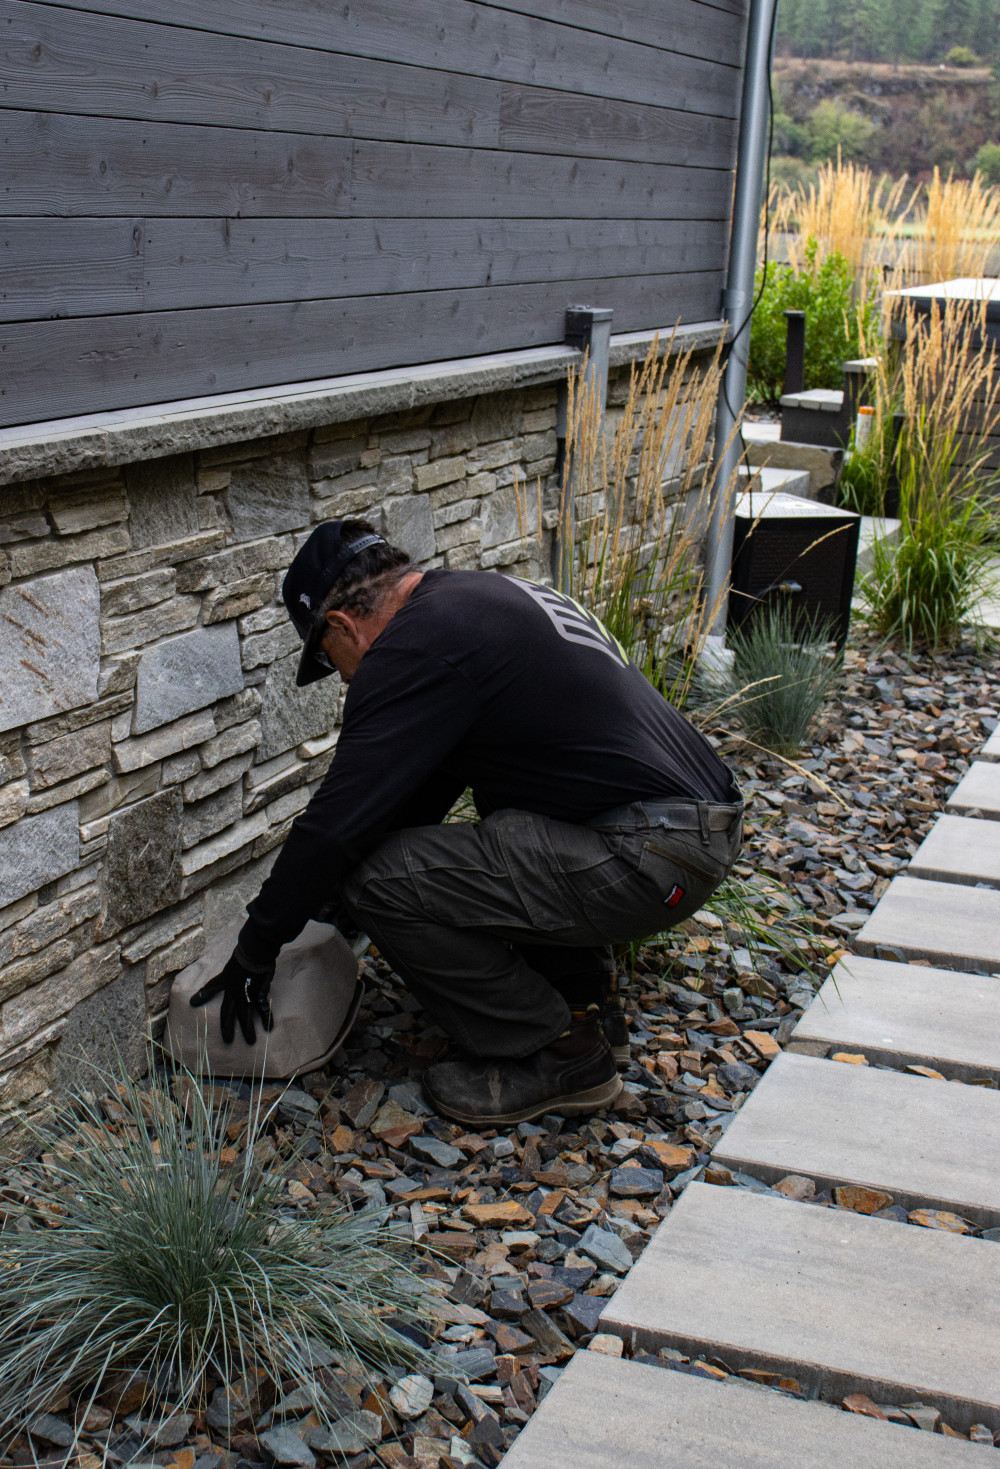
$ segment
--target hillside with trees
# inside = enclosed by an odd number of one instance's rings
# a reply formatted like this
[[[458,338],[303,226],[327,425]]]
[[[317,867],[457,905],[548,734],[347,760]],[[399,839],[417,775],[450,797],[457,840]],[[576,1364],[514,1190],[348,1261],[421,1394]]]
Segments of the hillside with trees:
[[[992,182],[1000,182],[1000,0],[779,0],[777,34],[775,144],[779,177],[801,181],[809,177],[810,167],[837,156],[870,165],[875,171],[926,178],[934,167],[968,177],[977,167]]]
[[[927,178],[934,167],[966,177],[979,167],[990,182],[1000,182],[1000,96],[993,73],[986,66],[963,67],[895,64],[778,56],[775,63],[775,153],[778,176],[793,181],[808,175],[808,167],[836,157],[839,149],[844,159],[869,164],[876,173]]]

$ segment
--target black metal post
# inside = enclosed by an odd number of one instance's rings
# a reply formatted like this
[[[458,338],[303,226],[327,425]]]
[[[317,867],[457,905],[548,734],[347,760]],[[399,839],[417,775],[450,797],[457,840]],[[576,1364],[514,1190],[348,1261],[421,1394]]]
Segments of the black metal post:
[[[567,309],[565,337],[567,344],[588,355],[582,382],[586,387],[595,386],[602,417],[606,406],[610,343],[613,309],[571,304]],[[558,528],[554,549],[554,579],[557,587],[567,593],[571,592],[575,530],[574,488],[572,481],[572,466],[565,466],[567,404],[566,385],[562,382],[557,403],[557,467],[564,480]]]
[[[787,325],[785,367],[784,394],[801,393],[804,388],[805,328],[805,312],[800,310],[787,310],[783,312]]]

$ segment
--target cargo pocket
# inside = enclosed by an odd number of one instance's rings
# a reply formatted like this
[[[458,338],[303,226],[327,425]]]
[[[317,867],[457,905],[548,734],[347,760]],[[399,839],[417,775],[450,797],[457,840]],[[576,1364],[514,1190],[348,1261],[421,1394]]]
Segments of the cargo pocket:
[[[573,906],[560,872],[560,862],[548,831],[546,819],[530,813],[513,810],[494,813],[482,825],[491,827],[512,883],[533,926],[541,931],[556,931],[572,927],[574,923]]]

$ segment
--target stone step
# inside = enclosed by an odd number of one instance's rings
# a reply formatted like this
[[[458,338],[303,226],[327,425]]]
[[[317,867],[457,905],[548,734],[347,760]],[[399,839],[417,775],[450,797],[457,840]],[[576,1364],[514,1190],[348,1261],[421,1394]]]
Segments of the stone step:
[[[994,822],[959,815],[945,814],[940,816],[908,864],[907,876],[974,885],[980,882],[1000,887],[1000,820]]]
[[[967,1082],[989,1078],[1000,1082],[1000,981],[989,977],[851,955],[840,961],[803,1015],[792,1035],[790,1048],[805,1044],[864,1053],[870,1062],[902,1066],[919,1063],[942,1071],[946,1076]]]
[[[858,552],[856,562],[855,585],[858,586],[858,578],[870,572],[874,568],[876,542],[883,542],[890,546],[895,545],[898,541],[902,523],[898,518],[862,516],[860,521]]]
[[[721,1384],[584,1350],[578,1352],[504,1458],[504,1469],[610,1469],[717,1469],[729,1465],[752,1469],[837,1469],[851,1463],[874,1469],[961,1469],[984,1464],[980,1445],[858,1416],[820,1402],[803,1402],[751,1385],[736,1376]]]
[[[618,1334],[641,1351],[671,1346],[687,1354],[717,1357],[731,1369],[758,1368],[796,1377],[806,1391],[835,1402],[858,1390],[885,1404],[919,1401],[939,1409],[951,1426],[965,1433],[977,1421],[998,1432],[1000,1420],[1000,1246],[989,1241],[789,1201],[744,1190],[691,1183],[602,1313],[599,1330]]]
[[[841,1184],[859,1184],[887,1192],[908,1210],[925,1207],[952,1211],[982,1227],[1000,1226],[1000,1173],[995,1166],[1000,1146],[1000,1093],[993,1090],[796,1054],[778,1055],[713,1152],[713,1161],[772,1183],[791,1173],[812,1178],[820,1191]]]
[[[1000,762],[1000,726],[990,736],[977,757],[979,761],[994,762]]]
[[[1000,773],[994,761],[980,759],[973,762],[946,803],[946,811],[958,814],[966,813],[973,810],[978,811],[985,819],[1000,820]]]
[[[913,878],[905,875],[894,879],[854,941],[861,954],[888,959],[927,960],[944,968],[991,974],[1000,972],[1000,892],[957,884]]]
[[[763,494],[768,496],[779,491],[799,496],[810,497],[810,475],[808,470],[787,468],[762,467],[753,471],[753,495]],[[741,464],[738,472],[740,493],[744,495],[747,478],[747,468]]]

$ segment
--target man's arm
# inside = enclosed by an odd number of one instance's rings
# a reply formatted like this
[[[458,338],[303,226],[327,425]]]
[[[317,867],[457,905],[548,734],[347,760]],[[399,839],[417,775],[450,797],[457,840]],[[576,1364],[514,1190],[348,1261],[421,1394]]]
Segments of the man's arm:
[[[239,947],[249,964],[264,966],[273,962],[282,945],[294,939],[310,918],[336,893],[342,878],[386,832],[413,820],[404,813],[439,810],[438,821],[458,793],[454,783],[442,784],[439,768],[469,729],[478,712],[478,697],[465,678],[449,662],[404,649],[374,647],[368,652],[352,683],[345,711],[345,721],[332,764],[306,809],[295,820],[270,875],[248,909],[248,920],[240,934]]]

